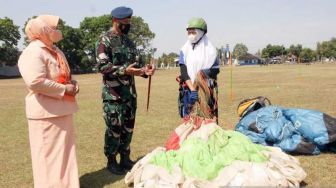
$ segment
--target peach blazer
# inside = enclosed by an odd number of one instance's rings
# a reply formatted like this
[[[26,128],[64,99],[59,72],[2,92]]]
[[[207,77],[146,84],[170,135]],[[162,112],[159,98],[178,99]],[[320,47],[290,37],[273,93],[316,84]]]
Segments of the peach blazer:
[[[46,48],[45,44],[39,40],[34,40],[25,48],[20,57],[18,63],[19,70],[24,81],[29,91],[29,92],[25,99],[26,103],[26,114],[28,119],[41,119],[53,117],[57,117],[61,116],[68,115],[75,113],[78,109],[76,101],[71,101],[63,99],[65,91],[65,85],[57,83],[59,72],[59,68],[56,60],[49,52]]]

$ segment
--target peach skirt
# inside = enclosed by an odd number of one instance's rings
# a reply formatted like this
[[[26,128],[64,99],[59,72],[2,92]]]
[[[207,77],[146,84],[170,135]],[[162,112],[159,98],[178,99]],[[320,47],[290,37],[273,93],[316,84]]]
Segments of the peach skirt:
[[[29,131],[29,135],[31,150],[32,163],[34,182],[34,188],[78,188],[79,185],[78,171],[75,148],[75,141],[72,115],[36,120],[28,119]]]

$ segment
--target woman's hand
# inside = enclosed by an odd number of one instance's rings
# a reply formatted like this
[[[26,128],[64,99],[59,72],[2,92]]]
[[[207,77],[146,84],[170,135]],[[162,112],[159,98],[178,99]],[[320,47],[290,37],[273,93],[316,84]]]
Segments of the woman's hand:
[[[76,86],[76,94],[79,93],[79,86],[77,81],[75,80],[71,80],[71,83]]]
[[[185,82],[190,90],[191,91],[196,91],[196,89],[192,83],[190,79],[188,80],[185,81]]]
[[[66,84],[65,87],[66,87],[65,92],[65,94],[69,95],[74,96],[77,94],[77,89],[76,85],[72,84]]]

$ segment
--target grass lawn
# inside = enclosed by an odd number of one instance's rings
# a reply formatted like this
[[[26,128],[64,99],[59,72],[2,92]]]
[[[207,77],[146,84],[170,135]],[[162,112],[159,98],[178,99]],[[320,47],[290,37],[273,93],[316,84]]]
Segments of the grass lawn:
[[[231,69],[228,67],[222,68],[219,77],[219,123],[225,129],[233,129],[238,120],[236,109],[239,102],[244,99],[261,95],[269,98],[273,104],[288,107],[293,107],[319,110],[336,118],[336,64],[313,64],[311,66],[297,65],[245,66],[232,68],[233,81],[232,86],[232,98],[231,93],[230,75]],[[93,188],[98,187],[126,187],[123,181],[123,176],[113,176],[105,169],[106,161],[103,151],[103,138],[105,127],[102,116],[102,107],[100,98],[101,76],[97,74],[89,74],[87,75],[74,75],[81,87],[80,92],[77,98],[80,109],[75,116],[76,141],[81,187]],[[27,125],[24,108],[24,98],[27,92],[22,79],[2,79],[0,83],[0,166],[0,187],[32,187],[33,183]],[[177,99],[178,85],[175,79],[179,72],[178,68],[170,70],[157,70],[152,80],[150,107],[147,114],[146,110],[147,88],[148,81],[141,78],[136,79],[138,95],[138,106],[136,122],[132,144],[131,159],[136,159],[152,151],[155,147],[163,145],[170,134],[181,122],[177,110]],[[308,175],[304,181],[309,187],[336,185],[336,155],[331,153],[325,153],[317,156],[297,156]]]

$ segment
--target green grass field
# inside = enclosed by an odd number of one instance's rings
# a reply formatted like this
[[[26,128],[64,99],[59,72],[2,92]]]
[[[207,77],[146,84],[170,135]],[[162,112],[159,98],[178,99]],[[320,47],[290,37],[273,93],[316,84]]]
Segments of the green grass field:
[[[230,71],[229,67],[222,68],[219,77],[219,123],[225,129],[233,129],[238,120],[236,109],[238,103],[243,99],[260,95],[268,97],[273,103],[281,106],[311,109],[317,109],[336,118],[336,64],[314,64],[310,66],[302,65],[276,65],[260,67],[256,66],[233,67],[232,71],[233,79],[231,98]],[[103,120],[100,96],[101,78],[100,74],[90,74],[88,75],[76,75],[75,77],[79,82],[81,89],[77,98],[80,109],[75,116],[76,141],[81,187],[93,188],[98,187],[126,187],[122,176],[113,176],[105,169],[106,161],[103,151],[103,138],[105,127]],[[27,123],[24,110],[24,98],[27,92],[22,79],[0,80],[0,167],[0,187],[32,187],[33,185]],[[132,144],[132,159],[136,159],[148,153],[158,146],[162,146],[170,134],[181,122],[177,110],[177,99],[178,85],[175,79],[179,72],[178,68],[170,70],[157,70],[152,80],[152,87],[149,112],[146,112],[147,87],[148,81],[141,78],[136,79],[138,94],[138,106],[136,122]],[[297,156],[308,175],[303,185],[314,186],[331,186],[336,184],[336,154],[327,153],[316,156]]]

